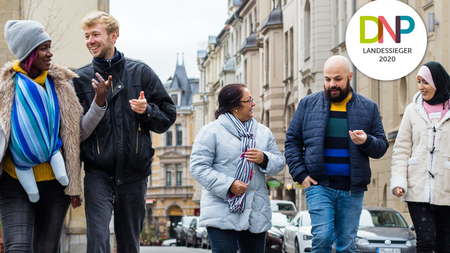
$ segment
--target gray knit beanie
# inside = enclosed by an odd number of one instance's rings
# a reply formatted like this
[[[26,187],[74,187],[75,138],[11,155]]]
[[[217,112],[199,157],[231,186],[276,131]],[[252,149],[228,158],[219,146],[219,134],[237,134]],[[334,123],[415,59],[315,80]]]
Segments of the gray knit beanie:
[[[30,20],[8,20],[5,25],[4,30],[4,34],[6,42],[12,54],[21,62],[25,60],[33,50],[44,42],[51,41],[50,37],[45,31],[43,26],[38,22]]]

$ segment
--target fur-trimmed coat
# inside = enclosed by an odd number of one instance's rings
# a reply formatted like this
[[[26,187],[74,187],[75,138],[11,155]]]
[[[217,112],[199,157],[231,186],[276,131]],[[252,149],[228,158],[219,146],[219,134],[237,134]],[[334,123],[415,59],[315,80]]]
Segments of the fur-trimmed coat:
[[[71,82],[71,79],[78,76],[67,68],[53,63],[48,71],[48,75],[54,81],[55,89],[58,98],[58,102],[60,110],[60,135],[63,143],[62,152],[65,162],[66,169],[69,180],[69,184],[65,190],[65,195],[75,196],[81,194],[81,177],[80,154],[80,121],[83,110],[79,102]],[[15,76],[16,72],[13,68],[13,62],[7,62],[0,71],[0,158],[2,159],[6,152],[10,138],[12,108],[15,94]]]
[[[395,187],[400,187],[404,189],[405,193],[402,198],[402,201],[427,203],[446,206],[450,206],[450,112],[448,110],[437,126],[433,127],[422,104],[423,100],[422,96],[419,91],[414,97],[412,103],[408,105],[405,110],[395,143],[393,148],[391,172],[392,174],[390,189],[391,193]]]

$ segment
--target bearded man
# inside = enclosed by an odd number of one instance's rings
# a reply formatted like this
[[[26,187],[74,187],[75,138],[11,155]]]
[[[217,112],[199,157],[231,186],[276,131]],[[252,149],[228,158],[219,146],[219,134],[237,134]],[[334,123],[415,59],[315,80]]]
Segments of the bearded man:
[[[305,192],[309,212],[311,217],[312,233],[312,252],[331,252],[333,242],[335,242],[336,252],[356,252],[355,241],[362,209],[364,194],[371,179],[371,170],[369,164],[369,158],[381,158],[385,153],[389,145],[386,138],[377,106],[373,101],[358,94],[351,88],[350,84],[353,74],[350,61],[342,56],[331,56],[324,65],[324,90],[310,95],[301,100],[287,132],[285,147],[285,154],[290,173],[295,182],[301,183]]]

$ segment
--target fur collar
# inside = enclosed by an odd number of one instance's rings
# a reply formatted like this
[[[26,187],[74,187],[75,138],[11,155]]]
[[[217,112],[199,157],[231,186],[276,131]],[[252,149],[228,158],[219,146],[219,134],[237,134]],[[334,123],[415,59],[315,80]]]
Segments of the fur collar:
[[[81,193],[80,162],[80,121],[83,111],[71,82],[72,78],[78,77],[74,72],[63,66],[53,63],[47,75],[53,79],[60,109],[60,133],[63,143],[63,154],[65,161],[67,173],[70,181],[68,186],[65,191],[67,195],[78,195]],[[11,119],[11,114],[15,93],[15,72],[13,68],[13,62],[7,62],[0,71],[0,125],[6,140],[4,149],[6,151],[10,137]]]

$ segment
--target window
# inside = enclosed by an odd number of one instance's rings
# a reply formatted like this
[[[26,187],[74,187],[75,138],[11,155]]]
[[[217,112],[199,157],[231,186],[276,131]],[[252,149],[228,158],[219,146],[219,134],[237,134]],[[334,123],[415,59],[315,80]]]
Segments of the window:
[[[177,164],[176,167],[176,184],[177,186],[181,186],[182,184],[182,171],[183,169],[181,164]]]
[[[310,56],[310,52],[311,28],[310,30],[311,22],[310,3],[308,0],[305,5],[304,18],[304,60],[306,61]]]
[[[178,107],[178,95],[176,94],[172,94],[171,96],[172,100],[176,107],[177,105]]]
[[[172,182],[172,165],[166,165],[166,186],[170,186],[172,185],[171,180]]]
[[[249,16],[250,24],[250,35],[253,31],[253,21],[251,13]]]
[[[258,19],[257,12],[257,8],[255,5],[254,12],[254,17],[255,29],[255,31],[258,25]]]
[[[284,38],[285,36],[285,78],[288,78],[289,76],[289,36],[288,32],[286,32]]]
[[[177,124],[176,127],[176,144],[177,146],[181,146],[182,144],[182,128],[181,124]]]
[[[247,59],[245,59],[244,62],[244,74],[245,82],[244,82],[248,87],[249,85],[249,81],[247,69]]]
[[[152,186],[152,174],[150,174],[149,182],[149,186]]]
[[[166,146],[172,146],[172,131],[170,128],[168,131],[167,129],[166,136]]]
[[[270,60],[269,57],[270,54],[269,49],[269,40],[266,40],[265,55],[266,53],[266,60],[265,64],[266,64],[265,68],[266,72],[266,84],[269,84],[269,64],[270,66],[269,61]]]
[[[294,32],[293,27],[290,28],[289,37],[289,60],[290,70],[289,72],[290,76],[293,76],[294,62]]]

